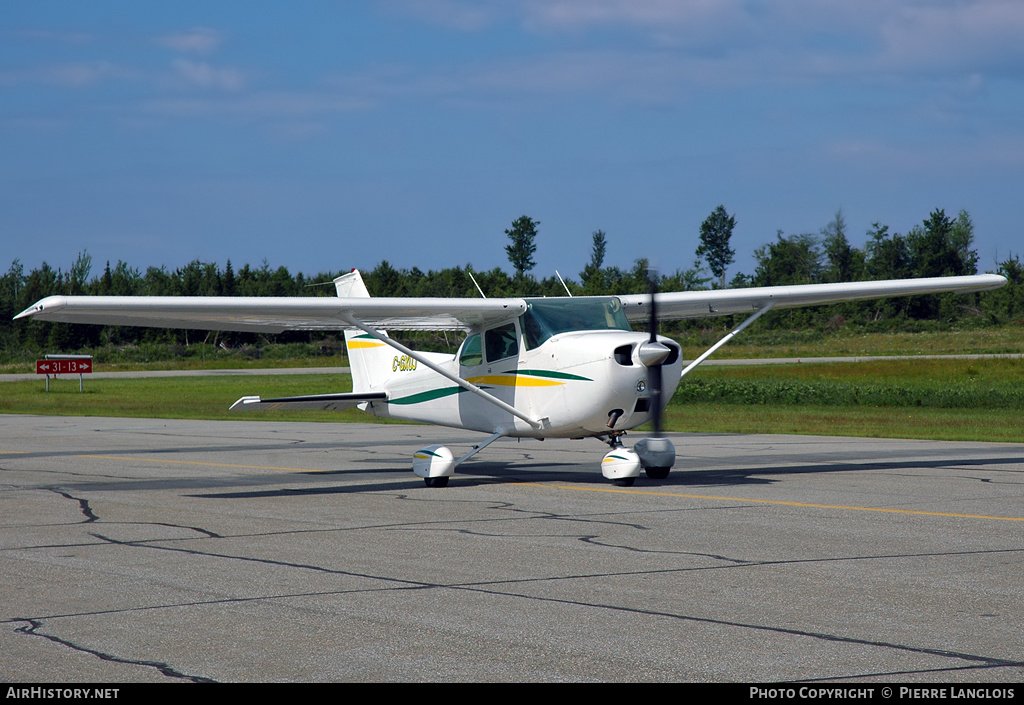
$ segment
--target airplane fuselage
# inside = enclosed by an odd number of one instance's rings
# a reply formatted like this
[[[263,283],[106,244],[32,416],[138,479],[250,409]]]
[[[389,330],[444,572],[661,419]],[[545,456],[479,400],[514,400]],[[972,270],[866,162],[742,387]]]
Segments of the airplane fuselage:
[[[516,326],[518,353],[490,362],[492,351],[466,352],[474,336],[469,336],[457,355],[426,354],[431,361],[492,394],[528,416],[544,421],[539,429],[445,379],[408,356],[394,355],[377,363],[390,367],[387,380],[388,400],[368,403],[362,408],[376,416],[467,428],[491,434],[503,429],[509,437],[581,437],[601,435],[637,427],[651,420],[652,410],[647,368],[637,358],[636,349],[650,339],[646,334],[614,330],[567,332],[551,337],[535,348],[527,350]],[[678,345],[666,337],[658,340],[675,352],[663,366],[663,399],[670,399],[678,384],[682,361]]]

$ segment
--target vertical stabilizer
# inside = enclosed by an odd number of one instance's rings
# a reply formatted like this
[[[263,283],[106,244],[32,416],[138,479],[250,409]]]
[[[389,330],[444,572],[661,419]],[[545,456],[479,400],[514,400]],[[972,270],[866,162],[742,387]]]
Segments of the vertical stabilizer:
[[[360,330],[345,330],[345,337],[353,383],[353,393],[373,391],[391,374],[394,352],[391,347]],[[369,298],[370,296],[358,270],[354,269],[349,273],[334,279],[338,298]],[[386,331],[377,331],[386,336]]]

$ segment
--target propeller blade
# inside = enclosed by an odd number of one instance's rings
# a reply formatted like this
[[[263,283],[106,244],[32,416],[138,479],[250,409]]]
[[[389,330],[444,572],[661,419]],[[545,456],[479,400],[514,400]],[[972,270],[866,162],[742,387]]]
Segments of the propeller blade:
[[[662,396],[662,358],[647,366],[648,374],[648,386],[650,401],[653,406],[652,411],[652,423],[655,436],[659,436],[661,428]],[[649,327],[650,337],[650,344],[658,344],[658,323],[656,306],[657,280],[657,273],[649,269],[650,311]]]

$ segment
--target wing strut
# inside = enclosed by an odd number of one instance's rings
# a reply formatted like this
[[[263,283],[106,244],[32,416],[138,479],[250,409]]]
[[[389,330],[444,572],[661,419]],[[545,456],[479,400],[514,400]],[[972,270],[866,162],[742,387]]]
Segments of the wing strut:
[[[770,302],[761,308],[732,331],[725,336],[686,367],[680,374],[680,379],[684,376],[708,358],[708,357],[742,331],[748,326],[773,307],[774,303]]]
[[[420,354],[390,338],[382,335],[350,314],[342,313],[339,317],[347,323],[367,333],[378,340],[409,356],[463,388],[484,399],[524,421],[533,428],[538,429],[544,425],[542,420],[531,417],[473,384],[441,367]]]

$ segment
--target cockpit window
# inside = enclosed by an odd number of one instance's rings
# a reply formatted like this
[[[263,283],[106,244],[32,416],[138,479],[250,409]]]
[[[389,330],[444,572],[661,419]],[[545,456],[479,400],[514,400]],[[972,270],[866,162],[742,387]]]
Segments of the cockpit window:
[[[631,328],[624,314],[620,300],[615,297],[579,297],[573,298],[527,299],[527,311],[520,317],[527,349],[533,349],[541,345],[552,336],[569,331],[612,330],[630,331]]]
[[[485,344],[488,362],[492,362],[512,356],[518,355],[518,342],[515,324],[511,323],[485,331]]]

